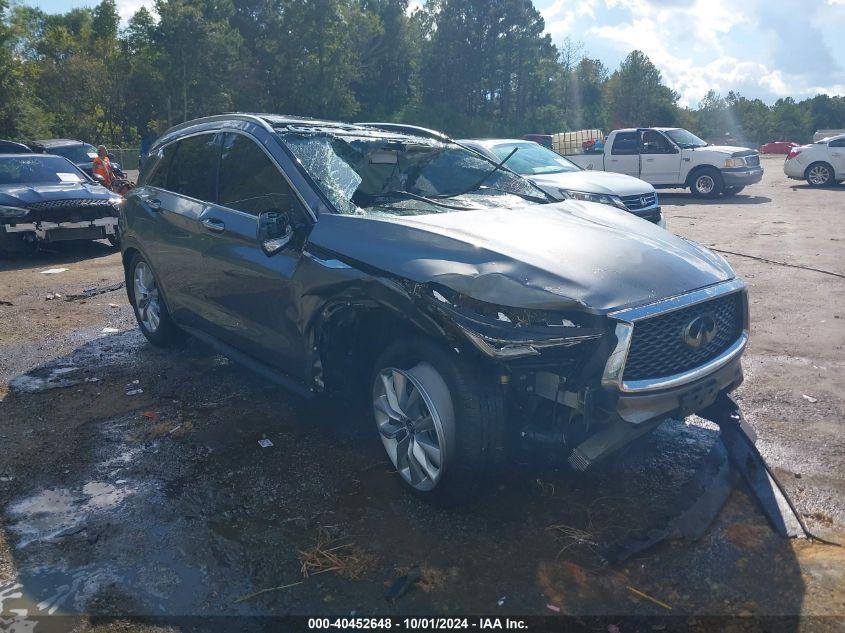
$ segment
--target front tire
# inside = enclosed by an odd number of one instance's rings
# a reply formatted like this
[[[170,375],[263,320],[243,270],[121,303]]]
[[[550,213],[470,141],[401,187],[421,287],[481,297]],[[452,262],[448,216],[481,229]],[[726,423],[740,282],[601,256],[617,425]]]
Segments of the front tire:
[[[834,173],[831,166],[824,162],[817,162],[810,165],[805,172],[805,177],[809,185],[813,187],[822,187],[832,185],[834,178]]]
[[[151,266],[140,253],[136,253],[132,258],[127,269],[127,293],[140,329],[146,338],[154,345],[161,347],[173,346],[183,339],[182,333],[171,319],[161,293],[159,284]]]
[[[377,359],[372,377],[372,404],[375,423],[388,457],[404,482],[414,494],[430,503],[448,506],[466,502],[477,495],[481,486],[494,480],[504,451],[505,418],[502,393],[495,381],[474,363],[426,339],[393,342]]]
[[[690,188],[692,193],[695,197],[711,199],[717,197],[721,194],[724,187],[721,175],[716,168],[709,167],[695,171],[690,179]]]

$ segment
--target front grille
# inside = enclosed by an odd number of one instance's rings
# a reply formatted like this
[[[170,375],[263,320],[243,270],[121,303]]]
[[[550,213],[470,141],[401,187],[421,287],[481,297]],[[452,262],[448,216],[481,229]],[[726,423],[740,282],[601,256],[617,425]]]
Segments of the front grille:
[[[743,296],[741,291],[685,308],[639,321],[634,324],[633,335],[625,366],[623,380],[628,381],[662,378],[686,372],[706,363],[722,353],[740,337],[743,329],[744,313]],[[716,335],[710,343],[698,349],[691,348],[683,342],[684,330],[693,319],[704,315],[712,316],[717,326]]]
[[[86,221],[118,215],[115,207],[109,200],[99,199],[66,199],[64,200],[53,200],[37,202],[26,205],[30,212],[27,221],[36,222],[40,221],[53,222],[75,222]]]
[[[745,157],[745,162],[748,167],[758,167],[760,164],[760,160],[759,155],[750,155]]]
[[[649,193],[645,194],[626,196],[622,196],[621,199],[625,205],[630,211],[634,211],[655,205],[657,198],[656,193]]]

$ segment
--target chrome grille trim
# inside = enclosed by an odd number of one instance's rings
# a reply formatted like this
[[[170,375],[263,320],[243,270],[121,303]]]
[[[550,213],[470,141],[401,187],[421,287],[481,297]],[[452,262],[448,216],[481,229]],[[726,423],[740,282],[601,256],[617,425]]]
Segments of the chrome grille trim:
[[[727,349],[716,357],[702,365],[680,374],[664,377],[634,381],[622,381],[628,353],[633,336],[635,323],[640,320],[664,314],[685,308],[736,292],[744,292],[745,284],[739,279],[734,279],[695,291],[642,306],[624,309],[609,313],[608,317],[617,321],[616,330],[617,344],[607,360],[602,379],[602,387],[628,393],[638,393],[654,391],[680,386],[699,379],[724,366],[742,353],[748,341],[748,326],[747,299],[744,303],[743,329],[739,338]]]

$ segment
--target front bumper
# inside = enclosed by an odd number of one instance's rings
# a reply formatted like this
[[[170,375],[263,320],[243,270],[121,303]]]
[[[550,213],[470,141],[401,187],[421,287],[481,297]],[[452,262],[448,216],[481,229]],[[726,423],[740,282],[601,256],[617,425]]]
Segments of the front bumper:
[[[107,217],[79,222],[41,222],[8,224],[0,225],[0,230],[8,234],[19,234],[34,233],[40,240],[50,242],[83,239],[101,239],[111,235],[115,235],[118,221],[118,217]]]
[[[725,187],[734,187],[745,186],[757,183],[761,181],[763,174],[763,167],[758,167],[754,168],[733,168],[720,170]]]

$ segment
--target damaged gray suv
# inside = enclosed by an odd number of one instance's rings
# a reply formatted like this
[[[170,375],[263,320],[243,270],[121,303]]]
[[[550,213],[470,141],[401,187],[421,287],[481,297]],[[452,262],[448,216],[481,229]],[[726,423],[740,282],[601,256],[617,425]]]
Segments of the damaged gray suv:
[[[128,295],[143,333],[154,345],[170,344],[186,332],[208,342],[235,360],[300,393],[341,392],[366,396],[374,418],[373,437],[379,437],[391,461],[408,487],[432,501],[451,502],[472,496],[512,451],[539,446],[568,460],[581,471],[664,422],[700,411],[742,382],[740,359],[749,335],[746,287],[720,256],[619,209],[586,202],[556,202],[501,162],[493,162],[436,133],[393,126],[386,129],[285,116],[233,114],[195,120],[170,129],[154,144],[138,185],[127,197],[120,222]]]

